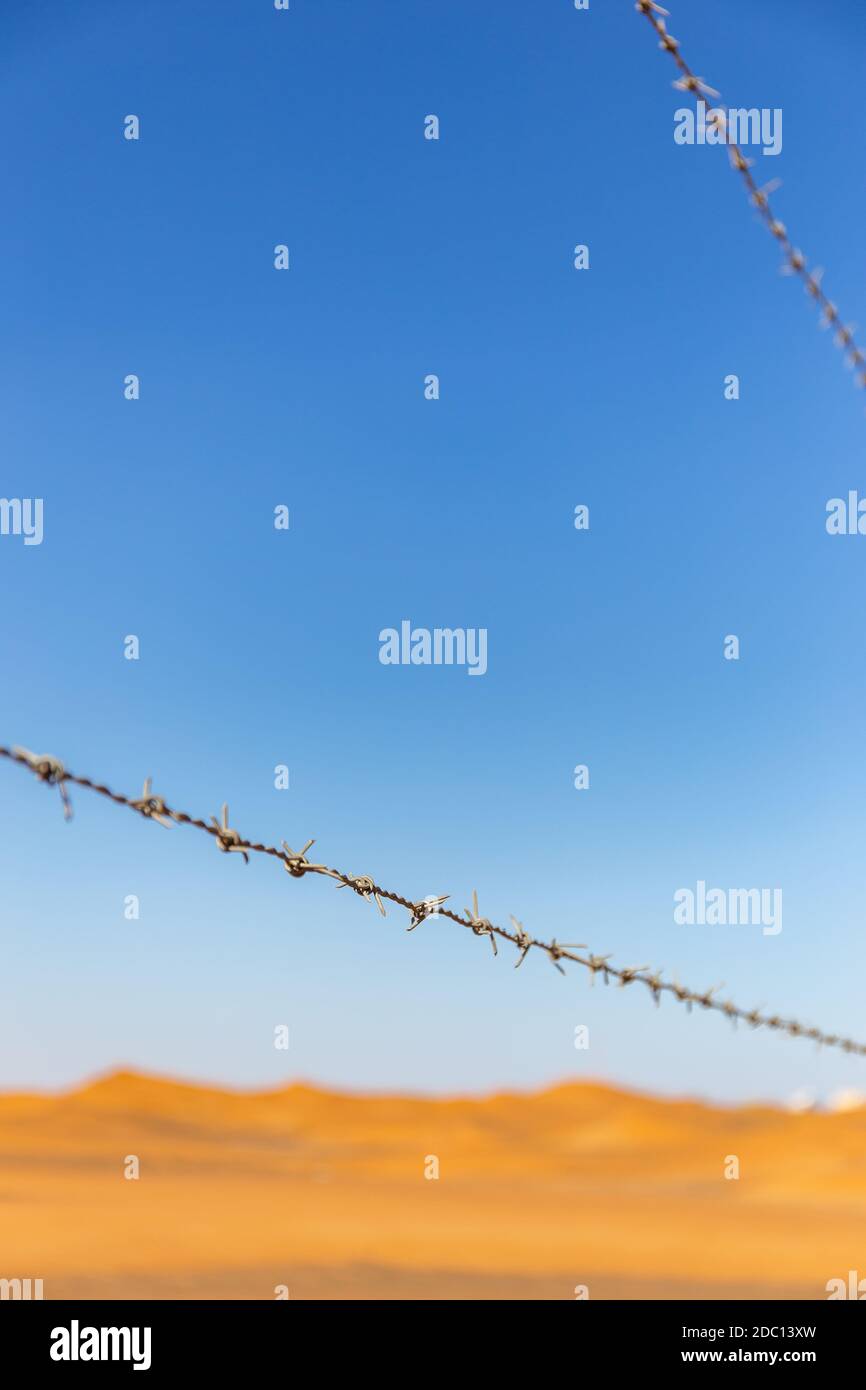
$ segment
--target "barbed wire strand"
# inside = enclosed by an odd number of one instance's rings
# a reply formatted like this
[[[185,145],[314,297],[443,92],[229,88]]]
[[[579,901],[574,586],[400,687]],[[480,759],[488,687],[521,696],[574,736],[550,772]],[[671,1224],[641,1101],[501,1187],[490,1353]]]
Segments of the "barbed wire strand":
[[[385,916],[384,900],[395,904],[410,912],[408,931],[414,931],[421,923],[443,917],[479,936],[489,936],[494,955],[498,954],[497,938],[517,947],[519,967],[533,948],[546,955],[558,971],[565,973],[561,961],[571,962],[589,971],[592,984],[599,973],[607,985],[613,980],[622,988],[637,983],[646,987],[657,1006],[663,994],[670,994],[690,1010],[695,1006],[724,1014],[735,1026],[740,1020],[755,1028],[763,1027],[858,1055],[866,1055],[866,1044],[763,1011],[761,1007],[749,1010],[717,997],[721,984],[704,991],[692,990],[675,979],[662,980],[662,970],[652,971],[649,966],[619,967],[610,964],[611,955],[577,954],[590,949],[585,944],[538,940],[528,933],[521,922],[512,916],[513,931],[497,925],[480,915],[477,894],[473,892],[473,907],[460,914],[444,906],[450,895],[431,896],[417,902],[380,886],[369,875],[352,875],[306,858],[315,841],[309,840],[300,851],[295,851],[283,840],[282,849],[245,839],[230,825],[227,803],[222,808],[220,819],[210,816],[210,823],[174,809],[152,791],[151,778],[146,778],[140,798],[130,798],[84,776],[74,774],[53,756],[35,754],[24,748],[0,746],[0,756],[29,769],[41,782],[59,787],[65,820],[73,815],[66,786],[74,785],[91,791],[169,829],[173,823],[194,827],[214,838],[220,852],[241,854],[247,863],[251,854],[263,854],[279,860],[291,877],[300,878],[308,873],[329,877],[374,905]]]
[[[782,272],[798,276],[803,281],[806,292],[821,310],[820,327],[834,327],[834,341],[843,352],[846,365],[855,370],[855,382],[859,388],[866,389],[866,353],[855,343],[854,334],[856,326],[843,324],[836,305],[828,298],[821,285],[823,269],[809,270],[805,256],[791,241],[785,224],[776,217],[768,196],[780,186],[781,181],[776,179],[760,188],[751,172],[753,161],[747,158],[738,144],[726,139],[732,166],[740,175],[746,187],[750,201],[781,248],[784,258]],[[711,98],[713,103],[708,110],[708,124],[726,132],[731,109],[722,102],[718,93],[697,76],[682,56],[679,41],[668,32],[665,21],[671,14],[652,0],[638,0],[634,8],[646,18],[659,38],[659,47],[670,54],[681,75],[673,84],[675,88],[692,93],[696,99]]]

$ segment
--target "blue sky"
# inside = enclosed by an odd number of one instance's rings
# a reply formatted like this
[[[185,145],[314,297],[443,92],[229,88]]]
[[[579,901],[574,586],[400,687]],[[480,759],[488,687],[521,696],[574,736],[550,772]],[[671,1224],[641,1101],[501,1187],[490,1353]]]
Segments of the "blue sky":
[[[233,823],[254,839],[316,842],[323,860],[416,897],[447,892],[461,908],[477,887],[483,913],[669,972],[841,1032],[863,1037],[863,538],[826,536],[825,502],[863,484],[864,405],[718,149],[675,145],[673,68],[628,0],[525,3],[298,0],[283,14],[263,0],[37,7],[9,0],[2,15],[5,223],[1,494],[45,498],[44,544],[0,536],[3,615],[0,740],[54,753],[74,769],[136,794],[146,774],[171,804],[207,817],[228,798]],[[69,826],[54,795],[8,765],[0,771],[3,972],[0,976],[0,1086],[55,1086],[119,1063],[246,1086],[301,1077],[334,1086],[446,1091],[533,1086],[584,1075],[653,1090],[739,1099],[866,1084],[863,1062],[699,1017],[528,959],[522,969],[446,921],[413,932],[322,880],[291,881],[275,864],[223,855],[190,830],[162,831],[79,791]],[[670,24],[692,65],[734,105],[783,108],[783,153],[758,159],[758,179],[783,178],[776,207],[847,316],[866,322],[859,100],[866,13],[857,3],[675,6]],[[784,931],[675,925],[673,892],[696,883],[783,888]],[[407,618],[420,627],[486,627],[489,671],[382,666],[377,634]],[[722,660],[724,634],[740,636],[740,662]],[[590,532],[573,530],[575,504],[590,505]],[[590,271],[573,270],[574,244],[590,246]],[[574,764],[590,766],[590,791],[573,789]],[[273,270],[275,244],[290,246],[291,270]],[[140,141],[122,139],[126,114],[140,115]],[[290,790],[273,789],[275,764],[290,766]],[[272,529],[278,503],[291,508],[291,530]],[[739,374],[741,400],[724,400],[723,379]],[[424,400],[426,374],[440,375],[441,399]],[[123,377],[135,372],[142,399],[124,400]],[[440,141],[422,138],[427,114],[440,116]],[[128,633],[141,638],[140,661],[123,659]],[[288,1054],[271,1045],[279,1023],[290,1027]],[[590,1050],[573,1049],[576,1025],[590,1026]],[[134,892],[142,918],[124,921],[123,899]]]

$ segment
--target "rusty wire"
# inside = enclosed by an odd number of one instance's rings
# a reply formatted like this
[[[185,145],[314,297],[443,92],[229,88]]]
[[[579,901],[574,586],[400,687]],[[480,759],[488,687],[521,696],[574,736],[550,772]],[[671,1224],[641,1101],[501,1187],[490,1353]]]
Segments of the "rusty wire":
[[[726,140],[732,167],[742,176],[750,201],[783,252],[783,271],[800,277],[809,296],[821,310],[820,326],[834,328],[834,342],[843,352],[847,367],[855,369],[855,383],[862,389],[866,389],[866,355],[854,341],[854,326],[843,324],[836,306],[822,290],[822,269],[808,270],[805,256],[790,240],[786,226],[775,215],[769,201],[769,194],[780,185],[776,179],[760,188],[751,172],[753,161],[749,160],[735,142]],[[679,41],[668,32],[665,19],[670,17],[669,12],[653,0],[638,0],[634,8],[646,18],[659,38],[659,48],[670,54],[681,75],[672,85],[679,90],[691,92],[696,99],[711,98],[714,104],[707,109],[718,114],[709,120],[719,128],[726,128],[729,108],[721,101],[717,92],[696,75],[682,56]]]
[[[416,901],[379,886],[371,876],[350,874],[309,860],[306,854],[315,842],[310,839],[299,853],[294,851],[284,840],[282,849],[245,839],[229,823],[227,804],[223,805],[221,818],[210,816],[210,823],[170,808],[162,798],[153,794],[149,777],[140,798],[130,798],[88,778],[70,772],[58,759],[21,748],[0,746],[0,756],[29,769],[39,780],[59,788],[66,820],[72,818],[67,783],[85,788],[168,828],[174,823],[191,826],[213,837],[220,851],[240,853],[247,863],[250,854],[265,854],[280,861],[291,876],[299,879],[308,873],[336,879],[338,887],[349,887],[360,897],[375,904],[384,917],[384,899],[406,909],[411,916],[407,931],[413,931],[424,922],[442,916],[480,936],[489,936],[496,955],[496,938],[513,944],[519,953],[515,968],[521,965],[532,948],[544,953],[559,972],[564,973],[561,961],[566,960],[589,970],[592,984],[599,973],[607,985],[613,979],[621,988],[636,983],[646,986],[657,1006],[666,992],[690,1009],[695,1006],[724,1014],[735,1026],[738,1021],[803,1038],[853,1054],[866,1055],[866,1044],[757,1009],[749,1010],[715,997],[721,985],[700,992],[689,988],[676,979],[662,980],[662,970],[652,971],[648,966],[618,967],[610,964],[611,955],[597,955],[581,944],[561,943],[554,937],[548,942],[533,938],[513,916],[513,932],[479,915],[477,893],[473,893],[473,906],[462,915],[444,907],[448,894]]]

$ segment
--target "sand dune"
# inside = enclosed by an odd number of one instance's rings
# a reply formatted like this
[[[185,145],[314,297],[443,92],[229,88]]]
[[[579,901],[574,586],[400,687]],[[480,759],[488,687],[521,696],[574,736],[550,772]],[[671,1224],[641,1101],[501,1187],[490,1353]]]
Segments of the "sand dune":
[[[535,1095],[504,1094],[482,1099],[439,1100],[331,1094],[300,1085],[268,1093],[235,1093],[120,1072],[65,1096],[0,1096],[0,1278],[43,1278],[45,1297],[273,1298],[279,1284],[294,1298],[455,1298],[574,1299],[576,1285],[588,1285],[590,1297],[826,1297],[827,1280],[866,1266],[866,1111],[795,1115],[769,1108],[728,1109],[642,1097],[595,1085],[564,1085]],[[134,1154],[140,1162],[139,1180],[124,1178],[125,1159]],[[724,1178],[728,1155],[739,1158],[740,1180]],[[424,1177],[432,1155],[439,1161],[439,1179]]]

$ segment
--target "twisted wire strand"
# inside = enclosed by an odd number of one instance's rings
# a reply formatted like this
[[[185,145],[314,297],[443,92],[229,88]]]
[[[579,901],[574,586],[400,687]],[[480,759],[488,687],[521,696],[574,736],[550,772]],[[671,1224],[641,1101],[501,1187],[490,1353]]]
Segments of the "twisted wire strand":
[[[750,201],[783,252],[783,271],[800,277],[808,294],[821,310],[821,326],[835,328],[834,341],[843,352],[846,365],[855,370],[855,383],[861,389],[866,389],[866,354],[857,344],[854,337],[854,325],[845,325],[834,302],[830,300],[821,286],[822,270],[809,271],[805,255],[791,241],[785,224],[776,217],[768,196],[778,185],[778,179],[760,188],[751,172],[752,163],[734,141],[726,141],[732,166],[744,181]],[[719,116],[710,122],[727,131],[730,108],[721,101],[718,93],[696,74],[683,57],[679,41],[668,32],[665,20],[670,17],[669,12],[653,0],[638,0],[634,8],[647,19],[659,39],[659,47],[670,55],[681,75],[673,84],[678,89],[692,93],[696,99],[711,98],[713,109]]]
[[[262,854],[279,860],[291,877],[300,878],[309,873],[330,878],[375,905],[384,917],[386,900],[410,912],[409,932],[425,921],[443,917],[479,936],[489,936],[495,955],[497,938],[518,948],[517,968],[533,948],[542,952],[562,974],[562,961],[572,962],[590,972],[592,984],[599,973],[607,985],[613,980],[622,988],[636,983],[645,986],[658,1006],[663,994],[670,994],[689,1010],[695,1007],[723,1013],[735,1026],[739,1021],[855,1054],[866,1055],[866,1044],[755,1008],[749,1010],[716,996],[721,985],[700,992],[681,984],[677,979],[663,980],[661,970],[652,971],[649,966],[621,967],[610,964],[611,956],[594,954],[583,944],[559,942],[554,936],[549,942],[532,937],[518,920],[512,917],[513,931],[493,923],[479,914],[477,894],[473,892],[473,906],[462,914],[444,906],[449,899],[447,895],[416,901],[379,885],[369,875],[353,875],[307,859],[312,839],[297,853],[283,841],[283,849],[246,839],[230,825],[226,803],[219,819],[212,816],[208,822],[172,808],[152,791],[149,777],[145,782],[141,798],[131,798],[89,778],[71,772],[53,756],[36,754],[19,747],[0,746],[0,756],[28,769],[41,781],[59,788],[66,820],[73,815],[66,786],[79,786],[169,828],[175,823],[192,827],[212,837],[222,853],[240,853],[247,863],[250,854]]]

